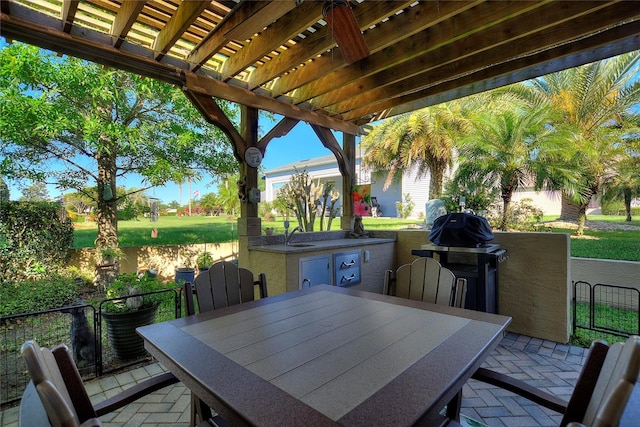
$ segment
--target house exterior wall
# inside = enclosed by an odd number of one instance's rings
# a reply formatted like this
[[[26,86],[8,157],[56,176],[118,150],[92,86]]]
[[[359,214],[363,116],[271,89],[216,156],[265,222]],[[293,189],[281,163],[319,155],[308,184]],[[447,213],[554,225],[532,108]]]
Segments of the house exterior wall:
[[[428,173],[424,176],[420,177],[417,168],[414,168],[402,176],[402,196],[403,198],[405,193],[410,194],[414,207],[410,216],[410,218],[419,218],[420,216],[425,214],[425,204],[429,200],[430,174]]]
[[[541,191],[537,192],[531,189],[521,189],[513,193],[512,202],[518,202],[527,198],[532,199],[534,206],[542,210],[545,215],[559,215],[561,212],[561,195],[559,191]]]
[[[396,180],[385,190],[386,170],[379,173],[371,173],[361,166],[361,160],[359,156],[356,160],[356,183],[362,183],[371,182],[371,195],[376,198],[381,207],[383,217],[397,217],[396,202],[403,201],[404,194],[409,193],[415,206],[409,218],[418,218],[425,213],[425,204],[429,199],[430,173],[419,177],[416,168],[404,174],[400,179]],[[262,199],[269,202],[275,199],[279,188],[288,182],[296,172],[305,170],[314,178],[318,178],[322,180],[334,180],[342,198],[342,178],[334,156],[330,155],[319,158],[302,161],[265,172],[266,188]],[[512,201],[517,202],[527,198],[532,199],[533,205],[542,210],[545,215],[559,215],[561,211],[561,197],[559,191],[543,191],[537,192],[529,188],[517,190],[513,195]]]
[[[389,217],[395,217],[396,211],[395,202],[402,199],[402,185],[400,181],[392,182],[388,188],[384,191],[384,185],[386,176],[377,176],[376,174],[372,174],[372,178],[371,196],[376,197],[382,213],[380,216]]]
[[[365,168],[361,167],[361,158],[356,158],[356,183],[371,183],[371,196],[376,197],[385,217],[396,217],[396,202],[401,201],[404,193],[411,193],[415,205],[411,217],[418,219],[420,212],[424,212],[424,205],[428,198],[428,189],[429,181],[428,176],[416,180],[416,171],[406,174],[400,179],[393,182],[385,191],[384,186],[386,174],[372,174]],[[265,172],[265,190],[262,200],[270,202],[275,199],[280,188],[288,182],[295,173],[305,170],[313,179],[330,180],[335,180],[336,188],[343,197],[342,184],[342,178],[335,159],[332,155],[325,157],[303,161],[270,170]]]

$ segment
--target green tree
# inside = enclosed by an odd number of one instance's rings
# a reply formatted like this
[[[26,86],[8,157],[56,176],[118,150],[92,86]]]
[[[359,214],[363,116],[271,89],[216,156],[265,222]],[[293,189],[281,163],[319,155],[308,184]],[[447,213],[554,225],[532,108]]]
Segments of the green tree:
[[[461,130],[465,129],[467,123],[461,111],[461,104],[456,102],[449,102],[392,118],[376,126],[369,134],[362,138],[362,145],[366,153],[363,160],[363,165],[372,167],[376,170],[388,172],[385,184],[385,189],[404,172],[416,167],[419,175],[423,176],[430,172],[431,180],[429,191],[429,198],[433,199],[441,196],[445,171],[451,166],[456,137]]]
[[[463,138],[460,150],[459,167],[456,174],[456,180],[469,186],[499,187],[503,205],[500,229],[506,231],[511,200],[514,192],[520,187],[533,184],[537,181],[544,182],[541,172],[550,166],[546,164],[539,164],[546,158],[545,154],[549,146],[554,146],[559,133],[546,125],[550,122],[549,109],[544,107],[523,108],[515,102],[495,109],[491,108],[482,111],[471,120],[471,127],[467,135]]]
[[[239,174],[226,177],[218,187],[218,194],[219,200],[227,215],[235,217],[239,214],[240,202],[238,195],[238,188],[237,183],[239,179]]]
[[[86,187],[79,191],[66,193],[62,197],[63,202],[67,208],[71,207],[77,213],[83,215],[87,213],[95,207],[94,201],[96,200],[97,191],[96,187]]]
[[[10,191],[8,186],[2,177],[0,177],[0,202],[10,201]]]
[[[140,189],[134,187],[126,190],[124,197],[122,198],[123,202],[121,205],[121,209],[127,209],[130,213],[127,219],[138,219],[139,216],[150,212],[150,201],[148,196]]]
[[[215,213],[219,213],[222,209],[220,199],[215,193],[207,193],[202,196],[199,203],[201,208],[205,211],[207,215],[214,215]]]
[[[602,199],[604,202],[622,199],[624,203],[626,216],[626,221],[632,221],[631,206],[631,202],[634,197],[640,197],[640,153],[638,141],[635,142],[638,147],[634,148],[630,147],[630,154],[627,158],[622,159],[614,166],[611,174],[603,181],[603,192]]]
[[[215,127],[208,125],[179,89],[162,82],[115,70],[75,58],[63,57],[19,43],[11,43],[0,50],[0,156],[4,159],[0,164],[0,173],[12,179],[25,179],[57,185],[61,190],[72,189],[79,191],[89,185],[97,186],[96,200],[98,227],[97,247],[118,246],[117,209],[124,196],[116,194],[117,180],[129,174],[139,174],[144,178],[146,187],[136,190],[141,191],[170,181],[181,182],[189,170],[205,171],[214,175],[235,170],[237,165],[225,135]],[[220,103],[227,115],[234,118],[235,110],[226,103]]]
[[[29,186],[22,188],[22,196],[19,201],[48,201],[50,197],[47,187],[44,183],[36,182]]]
[[[632,121],[628,120],[632,107],[640,102],[640,87],[638,80],[640,53],[637,51],[606,60],[548,75],[535,80],[529,87],[533,90],[534,96],[548,104],[560,114],[560,118],[554,124],[558,127],[566,127],[573,133],[566,141],[565,150],[568,155],[567,166],[579,180],[580,185],[572,185],[559,180],[557,184],[562,189],[563,195],[562,217],[578,220],[577,235],[583,234],[586,217],[586,209],[592,197],[599,194],[606,177],[625,155],[622,139],[630,130],[623,127]]]

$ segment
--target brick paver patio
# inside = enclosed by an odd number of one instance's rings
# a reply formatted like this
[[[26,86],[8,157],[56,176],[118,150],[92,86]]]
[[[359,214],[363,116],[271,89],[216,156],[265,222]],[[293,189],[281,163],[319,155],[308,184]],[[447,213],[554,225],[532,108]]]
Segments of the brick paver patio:
[[[586,355],[587,349],[572,346],[509,333],[483,365],[524,380],[530,384],[567,400],[570,395]],[[502,389],[472,380],[464,387],[462,414],[493,427],[527,427],[558,426],[561,416]],[[106,427],[130,427],[188,426],[189,416],[190,392],[182,384],[178,383],[140,399],[120,410],[102,417],[102,421]],[[152,364],[137,369],[87,382],[86,386],[92,400],[100,401],[144,378],[160,373],[164,368],[158,364]],[[0,412],[0,427],[18,427],[18,406]]]

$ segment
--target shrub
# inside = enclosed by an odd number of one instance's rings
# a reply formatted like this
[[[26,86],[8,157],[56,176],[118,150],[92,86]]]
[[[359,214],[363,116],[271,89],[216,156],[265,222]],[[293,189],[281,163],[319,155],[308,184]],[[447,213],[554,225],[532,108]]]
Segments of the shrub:
[[[543,211],[534,205],[531,198],[525,198],[519,201],[510,203],[510,212],[507,218],[507,228],[510,230],[535,231],[535,224],[542,221]],[[494,228],[498,228],[502,219],[502,204],[498,203],[491,206],[487,214],[487,218],[490,224]]]
[[[411,197],[409,193],[404,193],[404,202],[396,202],[396,209],[399,216],[404,219],[408,218],[411,214],[415,205],[413,202]]]
[[[40,202],[1,202],[0,207],[0,270],[0,281],[9,280],[19,280],[23,278],[37,278],[39,274],[55,272],[67,262],[70,248],[73,241],[73,227],[63,208],[58,203]]]
[[[69,210],[66,211],[67,216],[72,223],[84,223],[85,221],[85,215],[79,214]]]
[[[134,273],[124,273],[117,275],[115,280],[108,286],[106,295],[108,299],[123,297],[130,295],[136,295],[150,292],[159,291],[166,289],[164,285],[155,277],[151,277],[145,274],[137,275]],[[148,295],[125,298],[118,300],[106,302],[102,305],[102,309],[107,312],[118,313],[133,311],[143,308],[150,307],[172,297],[166,293],[153,293]]]
[[[624,202],[616,200],[611,201],[603,201],[601,205],[601,210],[603,215],[625,215],[626,213]]]
[[[490,210],[493,203],[497,200],[499,191],[498,189],[486,186],[482,183],[469,183],[462,185],[456,181],[449,181],[445,183],[445,190],[441,199],[445,202],[445,206],[448,212],[456,212],[460,211],[460,197],[465,197],[465,208],[473,210],[475,212],[486,210]]]
[[[84,287],[92,285],[95,277],[95,271],[75,266],[68,266],[63,269],[63,274],[67,275],[70,277],[74,278],[74,280],[78,286],[82,286]]]
[[[76,282],[71,275],[54,274],[47,274],[47,277],[33,280],[11,281],[4,281],[0,282],[0,315],[5,316],[15,314],[32,312],[65,306],[75,301],[78,297],[78,291]]]
[[[274,207],[273,203],[269,202],[262,202],[259,206],[260,215],[264,221],[268,222],[272,222],[275,221],[275,216],[273,212]]]

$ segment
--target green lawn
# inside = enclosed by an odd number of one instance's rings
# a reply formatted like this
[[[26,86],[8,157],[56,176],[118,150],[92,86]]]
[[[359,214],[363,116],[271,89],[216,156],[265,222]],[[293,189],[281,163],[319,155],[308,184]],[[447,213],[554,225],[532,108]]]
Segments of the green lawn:
[[[609,259],[633,261],[640,261],[640,230],[636,229],[631,230],[617,229],[619,230],[598,231],[586,229],[583,236],[571,236],[571,255],[575,257],[588,258]],[[589,215],[587,224],[591,221],[601,221],[609,224],[621,226],[631,226],[640,227],[640,220],[636,219],[630,222],[626,222],[624,216]],[[567,228],[552,228],[553,232],[563,232],[571,235],[574,230]],[[556,218],[547,216],[543,221],[551,221]]]
[[[146,219],[118,222],[118,229],[119,239],[121,247],[156,245],[185,244],[203,242],[225,242],[237,240],[237,224],[235,220],[230,221],[226,216],[211,217],[197,216],[187,217],[161,216],[157,222],[153,223]],[[366,229],[400,229],[410,227],[421,223],[417,220],[390,219],[384,218],[368,218],[363,221]],[[97,225],[93,223],[81,223],[74,232],[74,248],[93,247],[97,234]],[[276,234],[284,233],[284,226],[282,218],[272,222],[262,222],[262,228],[273,227]],[[340,218],[335,218],[332,224],[332,230],[340,230]],[[158,238],[151,238],[151,232],[155,227],[158,231]]]
[[[190,217],[162,216],[155,224],[146,219],[135,221],[120,221],[118,226],[119,230],[120,245],[124,247],[135,246],[181,244],[204,242],[229,242],[237,239],[237,225],[235,220],[230,221],[225,216],[213,217],[194,216]],[[640,231],[632,230],[592,231],[586,229],[584,237],[571,237],[571,255],[577,257],[640,261]],[[365,218],[363,222],[366,230],[395,229],[412,228],[422,223],[417,220],[407,220],[392,218]],[[74,233],[74,248],[92,247],[97,234],[97,228],[95,224],[86,223],[79,226]],[[589,216],[589,220],[605,221],[615,224],[640,226],[640,219],[627,223],[622,216]],[[276,234],[283,233],[284,229],[282,218],[272,222],[262,222],[263,228],[273,227]],[[331,228],[337,231],[340,227],[340,218],[335,218]],[[151,231],[154,227],[158,229],[158,238],[151,238]],[[557,228],[553,232],[565,232],[571,234],[573,230]]]
[[[208,242],[225,242],[237,240],[237,225],[235,221],[229,221],[225,216],[213,217],[195,216],[189,217],[161,216],[157,222],[152,222],[148,219],[125,221],[119,221],[118,228],[119,242],[122,247],[157,245],[186,244]],[[93,247],[97,234],[97,225],[93,223],[82,223],[74,232],[74,248]],[[151,238],[151,232],[155,227],[158,231],[158,238]]]
[[[578,326],[573,332],[571,339],[572,344],[588,348],[592,341],[597,340],[604,340],[610,343],[625,341],[627,336],[639,333],[640,329],[637,311],[630,309],[621,309],[612,307],[605,304],[595,304],[594,309],[594,327],[600,330],[591,330],[590,320],[591,316],[590,308],[589,304],[583,303],[577,303],[576,308],[576,325]],[[618,334],[607,333],[605,329],[618,332]]]

